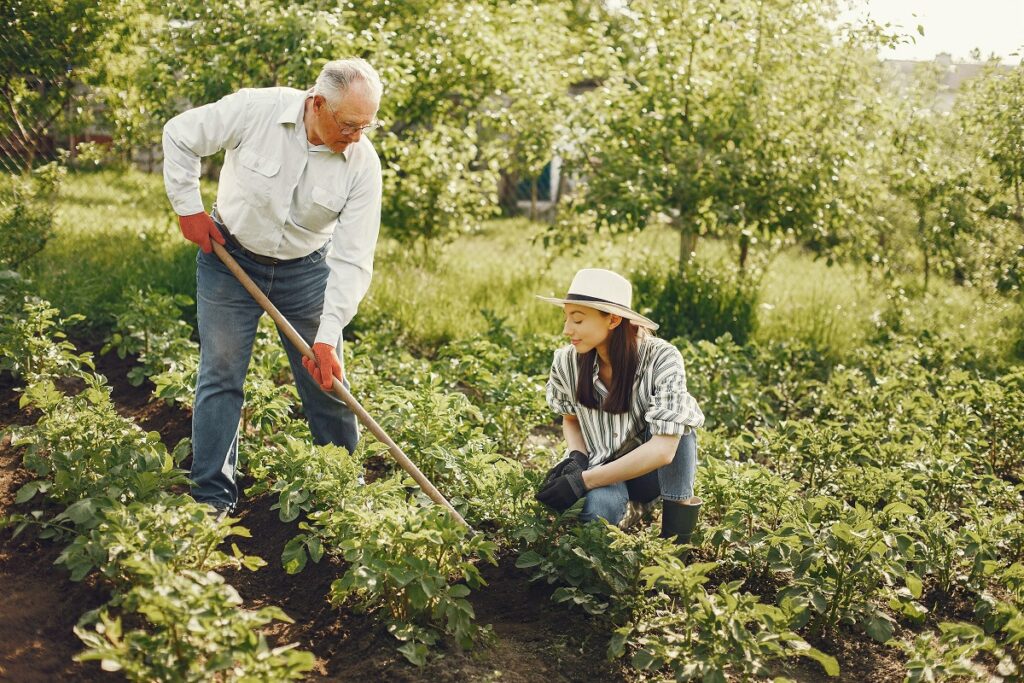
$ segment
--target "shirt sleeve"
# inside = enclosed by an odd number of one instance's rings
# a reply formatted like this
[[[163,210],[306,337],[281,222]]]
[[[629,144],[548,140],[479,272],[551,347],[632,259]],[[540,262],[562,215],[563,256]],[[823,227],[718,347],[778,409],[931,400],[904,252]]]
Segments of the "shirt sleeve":
[[[249,94],[248,90],[241,90],[212,103],[191,109],[176,116],[166,123],[163,129],[163,172],[166,192],[175,212],[182,216],[195,214],[204,211],[200,190],[201,158],[239,145],[244,134],[246,113],[248,108]]]
[[[568,371],[568,363],[572,361],[568,357],[567,349],[559,349],[555,353],[546,388],[546,397],[548,404],[554,412],[560,415],[570,414],[577,415],[577,404],[575,396],[575,389]]]
[[[684,435],[703,425],[704,416],[694,397],[687,392],[685,369],[682,357],[677,348],[666,344],[655,360],[653,365],[654,381],[653,396],[645,416],[652,435]]]
[[[382,173],[379,158],[371,145],[370,150],[372,157],[355,186],[339,216],[333,234],[333,243],[326,257],[330,268],[325,294],[324,307],[315,341],[338,347],[343,329],[350,322],[369,288],[372,276],[374,255],[379,233],[382,197]]]

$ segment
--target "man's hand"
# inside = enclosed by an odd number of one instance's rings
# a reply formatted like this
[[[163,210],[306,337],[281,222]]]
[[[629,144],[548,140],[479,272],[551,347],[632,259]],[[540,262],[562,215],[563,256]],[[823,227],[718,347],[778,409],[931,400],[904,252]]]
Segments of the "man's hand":
[[[195,243],[206,253],[210,253],[212,249],[211,238],[221,245],[225,245],[225,240],[216,226],[210,215],[204,212],[200,212],[186,216],[178,216],[179,225],[182,233],[185,238]]]
[[[333,377],[343,380],[341,366],[333,346],[322,342],[313,343],[312,350],[316,358],[316,362],[304,356],[302,362],[304,367],[324,390],[328,391],[333,388]]]

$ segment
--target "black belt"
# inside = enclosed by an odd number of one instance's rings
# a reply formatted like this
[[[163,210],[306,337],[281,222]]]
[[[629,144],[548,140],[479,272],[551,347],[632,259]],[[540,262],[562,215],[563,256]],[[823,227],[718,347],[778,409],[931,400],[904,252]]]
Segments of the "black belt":
[[[274,266],[294,264],[306,258],[305,256],[291,259],[281,259],[257,254],[243,247],[233,235],[214,216],[214,222],[227,243],[251,260],[263,265]]]

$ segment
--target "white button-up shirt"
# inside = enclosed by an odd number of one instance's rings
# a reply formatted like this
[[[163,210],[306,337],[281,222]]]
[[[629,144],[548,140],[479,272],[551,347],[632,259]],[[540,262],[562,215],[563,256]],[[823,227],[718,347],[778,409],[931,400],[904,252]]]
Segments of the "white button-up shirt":
[[[166,124],[163,131],[164,173],[166,192],[177,215],[190,215],[204,211],[199,184],[202,157],[226,150],[216,200],[217,213],[231,234],[248,250],[269,257],[288,259],[303,257],[334,240],[326,256],[330,268],[320,325],[315,341],[339,346],[341,334],[369,288],[380,221],[382,186],[380,161],[370,141],[365,136],[338,155],[325,146],[309,144],[304,123],[304,104],[310,93],[293,88],[242,89],[213,103],[181,113]]]

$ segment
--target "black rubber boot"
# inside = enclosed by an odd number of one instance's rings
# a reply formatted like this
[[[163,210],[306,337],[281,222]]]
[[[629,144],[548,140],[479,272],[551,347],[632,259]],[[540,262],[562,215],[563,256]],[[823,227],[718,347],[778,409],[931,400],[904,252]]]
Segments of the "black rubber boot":
[[[666,500],[663,501],[663,512],[661,537],[665,538],[674,537],[677,544],[681,545],[690,543],[692,536],[697,524],[700,509],[703,502],[699,497],[692,497],[688,500],[679,502]]]

